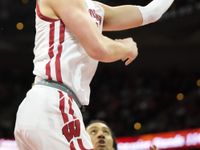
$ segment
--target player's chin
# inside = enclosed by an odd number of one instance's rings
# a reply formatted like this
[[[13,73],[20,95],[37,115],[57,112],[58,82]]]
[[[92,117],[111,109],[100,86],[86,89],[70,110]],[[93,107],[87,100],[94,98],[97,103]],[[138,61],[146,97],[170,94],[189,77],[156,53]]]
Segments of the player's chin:
[[[107,145],[99,145],[94,149],[97,150],[107,150],[109,149],[105,146]]]

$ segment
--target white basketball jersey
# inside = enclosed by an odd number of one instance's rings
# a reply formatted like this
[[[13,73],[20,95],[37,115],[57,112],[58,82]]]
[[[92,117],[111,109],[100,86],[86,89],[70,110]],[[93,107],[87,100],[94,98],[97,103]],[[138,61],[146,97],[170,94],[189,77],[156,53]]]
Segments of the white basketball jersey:
[[[34,53],[35,57],[33,63],[34,61],[34,68],[33,72],[36,76],[36,80],[39,79],[47,79],[56,81],[68,85],[77,95],[82,105],[88,105],[89,103],[90,89],[89,85],[95,73],[97,68],[98,62],[90,57],[86,52],[80,43],[75,38],[65,26],[62,20],[49,18],[41,14],[41,13],[37,4],[36,9],[36,31]],[[104,14],[103,8],[97,3],[90,0],[85,0],[90,15],[98,27],[102,33],[103,20]],[[81,29],[81,23],[80,26]]]

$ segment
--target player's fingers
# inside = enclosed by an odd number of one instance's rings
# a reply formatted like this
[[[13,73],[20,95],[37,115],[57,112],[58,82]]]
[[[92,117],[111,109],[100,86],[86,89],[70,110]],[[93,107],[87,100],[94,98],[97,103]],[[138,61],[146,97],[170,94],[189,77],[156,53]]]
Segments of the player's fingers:
[[[130,64],[133,60],[134,59],[128,58],[130,59],[126,60],[125,64],[126,66]]]

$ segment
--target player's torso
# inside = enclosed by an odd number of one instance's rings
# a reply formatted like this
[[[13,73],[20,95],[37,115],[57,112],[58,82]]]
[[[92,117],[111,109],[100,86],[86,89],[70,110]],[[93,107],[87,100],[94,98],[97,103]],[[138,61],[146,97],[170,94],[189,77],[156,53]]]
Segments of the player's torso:
[[[52,19],[44,16],[40,11],[38,6],[36,9],[36,32],[35,41],[34,56],[35,54],[34,63],[34,74],[40,78],[52,80],[61,82],[71,87],[77,94],[80,99],[82,104],[86,105],[90,102],[88,100],[90,92],[89,85],[96,70],[98,63],[97,61],[89,57],[85,50],[84,50],[82,46],[75,38],[72,33],[68,30],[60,19]],[[102,8],[96,3],[90,0],[85,0],[88,10],[92,19],[99,29],[101,32],[102,30],[104,13]]]

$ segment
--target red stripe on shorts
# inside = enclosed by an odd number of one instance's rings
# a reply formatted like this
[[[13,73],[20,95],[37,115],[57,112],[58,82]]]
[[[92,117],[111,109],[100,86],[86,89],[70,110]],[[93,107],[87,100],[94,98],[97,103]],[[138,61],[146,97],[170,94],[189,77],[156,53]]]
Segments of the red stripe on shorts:
[[[56,65],[55,64],[56,69],[55,67],[56,73],[56,78],[58,82],[62,83],[61,67],[60,60],[60,58],[62,53],[63,47],[62,43],[63,45],[64,40],[65,26],[63,22],[60,22],[60,32],[59,39],[58,52],[56,58],[56,63],[55,61]]]
[[[83,144],[82,139],[77,139],[79,147],[80,147],[80,150],[89,150],[85,148]]]
[[[76,150],[73,142],[74,141],[70,142],[70,150]]]
[[[72,115],[73,119],[77,118],[74,116],[74,111],[72,107],[72,102],[73,100],[71,96],[69,96],[69,102],[68,100],[69,108],[69,114]]]
[[[62,129],[63,134],[67,140],[70,144],[70,150],[76,150],[74,143],[74,141],[78,140],[77,141],[78,145],[80,149],[81,150],[89,150],[84,147],[82,138],[80,137],[81,131],[80,132],[81,128],[80,120],[77,118],[76,120],[76,115],[75,117],[74,112],[72,104],[73,100],[71,96],[70,95],[68,100],[69,108],[69,112],[67,113],[65,113],[65,100],[64,95],[62,91],[57,91],[59,92],[60,102],[59,108],[61,112],[64,123],[65,124],[63,128]],[[67,114],[69,113],[73,118],[74,119],[70,121]],[[92,150],[91,148],[90,150]]]
[[[50,59],[48,63],[46,65],[46,74],[49,80],[51,80],[52,79],[51,74],[51,66],[50,68],[51,59],[52,59],[54,55],[53,51],[54,47],[54,37],[55,27],[55,23],[54,22],[50,24],[50,29],[49,33],[50,31],[49,36],[49,49],[48,54]]]
[[[68,117],[66,113],[64,112],[65,108],[65,101],[64,94],[60,91],[59,90],[59,95],[60,101],[59,108],[61,112],[64,123],[67,123],[68,121]]]

